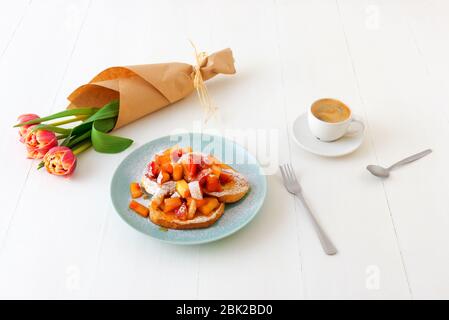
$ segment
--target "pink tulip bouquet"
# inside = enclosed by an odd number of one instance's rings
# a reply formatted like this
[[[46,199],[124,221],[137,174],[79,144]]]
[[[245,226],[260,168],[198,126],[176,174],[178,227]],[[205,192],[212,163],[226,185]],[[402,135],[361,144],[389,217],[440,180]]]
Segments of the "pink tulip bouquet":
[[[115,128],[119,128],[182,99],[196,90],[202,104],[207,112],[206,119],[210,117],[215,110],[204,82],[220,74],[235,74],[233,52],[228,48],[208,55],[204,52],[199,52],[192,43],[195,50],[196,66],[177,62],[111,67],[103,70],[90,81],[74,90],[68,97],[69,103],[67,110],[45,117],[40,117],[34,114],[24,114],[18,118],[20,141],[25,144],[29,158],[42,160],[37,168],[45,167],[48,172],[55,175],[66,176],[72,174],[75,169],[78,155],[91,147],[98,152],[107,153],[115,153],[123,151],[134,142],[129,139],[109,134]],[[77,125],[70,127],[66,126],[73,123]],[[88,105],[93,108],[83,108]],[[119,115],[119,103],[121,108]]]
[[[40,117],[35,114],[25,114],[18,117],[18,123],[14,126],[19,128],[20,141],[25,145],[29,159],[42,159],[37,168],[45,167],[50,174],[67,177],[73,173],[76,167],[77,155],[93,146],[97,152],[108,153],[117,153],[126,149],[134,142],[129,139],[108,134],[115,127],[119,110],[119,101],[113,101],[100,108],[83,108],[66,110],[46,117]],[[78,123],[76,125],[68,128],[66,124]]]

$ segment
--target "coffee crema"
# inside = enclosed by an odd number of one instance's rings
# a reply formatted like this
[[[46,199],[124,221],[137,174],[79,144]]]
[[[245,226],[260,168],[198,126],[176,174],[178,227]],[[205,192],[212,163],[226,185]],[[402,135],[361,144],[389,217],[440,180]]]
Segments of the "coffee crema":
[[[311,110],[314,116],[319,119],[325,122],[334,123],[342,122],[346,120],[350,117],[351,113],[350,109],[345,105],[341,102],[331,99],[324,99],[318,101],[312,106]]]

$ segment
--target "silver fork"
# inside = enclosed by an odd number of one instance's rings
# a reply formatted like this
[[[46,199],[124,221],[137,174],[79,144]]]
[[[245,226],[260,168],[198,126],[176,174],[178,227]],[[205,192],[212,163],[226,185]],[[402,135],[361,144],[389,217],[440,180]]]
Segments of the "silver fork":
[[[314,228],[318,236],[324,251],[327,255],[334,255],[338,252],[336,248],[325,232],[320,225],[318,221],[312,212],[304,198],[301,187],[297,179],[291,164],[285,164],[279,167],[282,175],[284,184],[288,192],[294,195],[300,199],[304,207],[308,213],[311,218]]]

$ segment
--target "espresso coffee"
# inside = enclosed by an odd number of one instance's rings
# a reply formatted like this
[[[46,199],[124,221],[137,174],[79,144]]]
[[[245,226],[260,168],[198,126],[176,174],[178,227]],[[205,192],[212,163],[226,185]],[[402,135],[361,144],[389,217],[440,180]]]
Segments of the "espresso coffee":
[[[314,116],[319,119],[325,122],[334,123],[341,122],[346,120],[350,117],[351,113],[350,109],[342,103],[335,100],[329,99],[324,99],[319,101],[313,105],[311,110]]]

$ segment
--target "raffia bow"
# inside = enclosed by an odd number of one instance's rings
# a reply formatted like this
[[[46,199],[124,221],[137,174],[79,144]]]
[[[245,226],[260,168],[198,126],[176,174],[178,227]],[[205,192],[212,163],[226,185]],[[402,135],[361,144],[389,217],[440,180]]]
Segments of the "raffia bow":
[[[215,113],[218,108],[214,105],[212,100],[210,97],[201,72],[201,68],[205,65],[208,57],[207,53],[203,51],[199,52],[197,48],[193,42],[189,40],[191,44],[195,51],[196,64],[194,67],[194,81],[193,83],[198,95],[200,102],[203,107],[205,111],[205,122],[207,122],[210,118]]]

